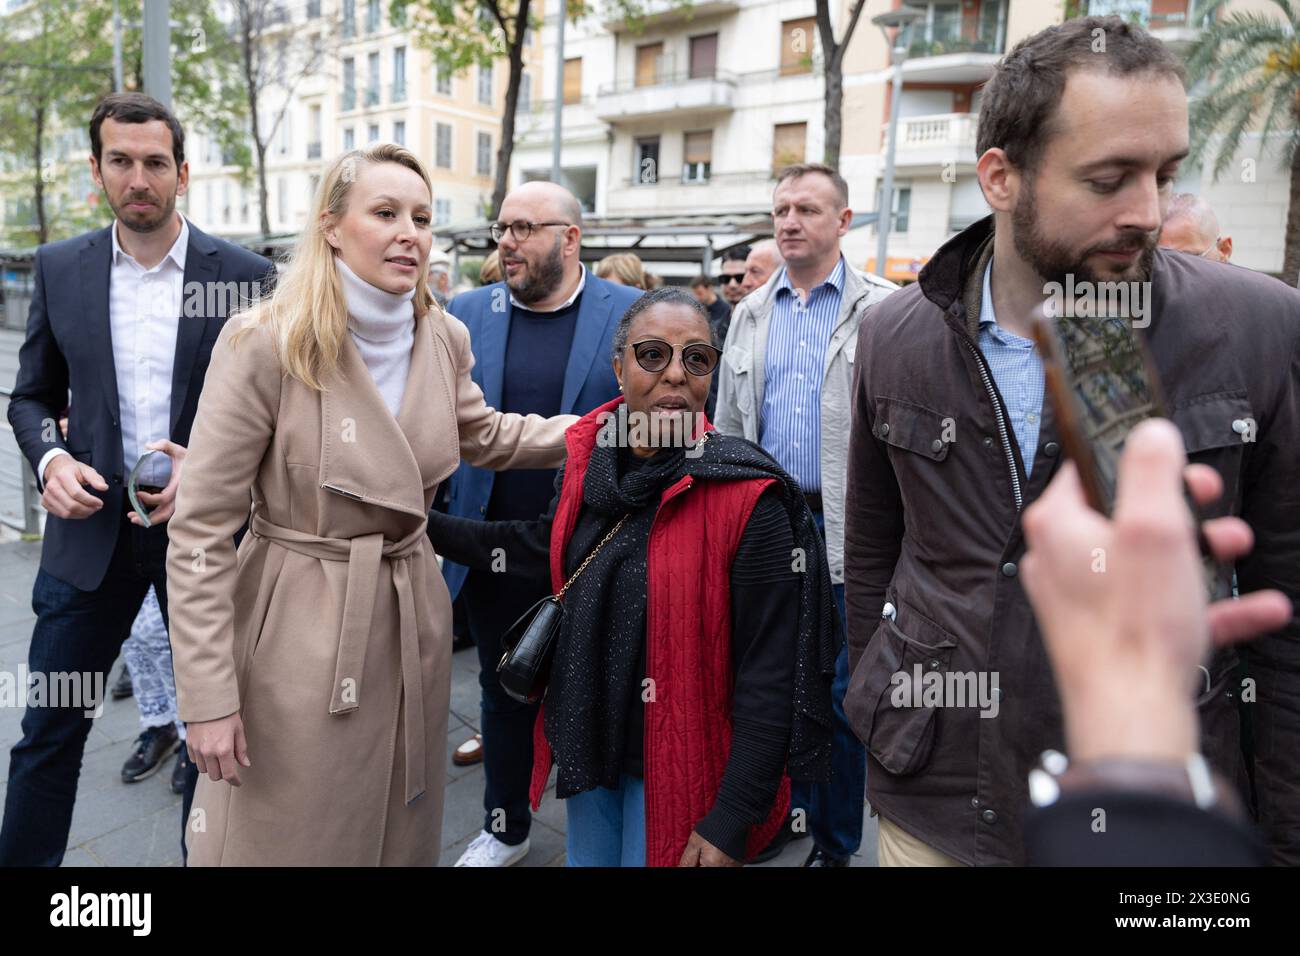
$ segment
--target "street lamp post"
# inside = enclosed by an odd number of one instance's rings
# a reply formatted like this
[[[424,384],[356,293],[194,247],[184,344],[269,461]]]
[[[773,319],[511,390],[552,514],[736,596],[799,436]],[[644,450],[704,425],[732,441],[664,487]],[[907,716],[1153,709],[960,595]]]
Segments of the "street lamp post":
[[[893,71],[891,103],[884,176],[878,205],[877,232],[876,274],[885,279],[888,239],[892,224],[893,187],[897,130],[903,83],[903,66],[908,50],[903,40],[906,26],[925,17],[925,13],[905,6],[872,18],[872,22],[880,27],[892,49]],[[888,31],[891,27],[896,29],[892,42]]]
[[[560,0],[559,6],[557,28],[555,102],[554,107],[551,182],[562,185],[561,153],[563,129],[562,111],[564,103],[565,72],[564,49],[564,36],[567,7],[565,0]]]

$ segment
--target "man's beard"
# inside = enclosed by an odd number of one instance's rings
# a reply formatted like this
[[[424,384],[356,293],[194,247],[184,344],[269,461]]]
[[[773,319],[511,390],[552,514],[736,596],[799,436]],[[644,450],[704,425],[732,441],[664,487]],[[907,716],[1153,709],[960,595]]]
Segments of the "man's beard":
[[[175,215],[176,194],[174,193],[160,203],[152,194],[141,195],[137,194],[124,197],[120,206],[109,199],[110,205],[118,221],[127,228],[136,233],[146,234],[154,232],[168,224]],[[128,217],[124,208],[132,201],[156,202],[157,215],[144,219]]]
[[[545,298],[556,290],[563,279],[564,265],[561,247],[563,238],[558,236],[549,255],[535,264],[529,262],[522,277],[514,280],[507,278],[507,284],[517,300],[525,304],[532,304]]]
[[[1055,282],[1065,288],[1068,275],[1073,275],[1075,284],[1086,281],[1092,283],[1124,281],[1146,282],[1150,279],[1159,233],[1129,232],[1121,239],[1110,243],[1089,247],[1078,253],[1052,240],[1041,230],[1033,187],[1026,179],[1026,188],[1012,211],[1013,241],[1017,254],[1048,284]],[[1129,251],[1140,247],[1139,256],[1124,273],[1100,276],[1087,265],[1088,257],[1101,251]]]

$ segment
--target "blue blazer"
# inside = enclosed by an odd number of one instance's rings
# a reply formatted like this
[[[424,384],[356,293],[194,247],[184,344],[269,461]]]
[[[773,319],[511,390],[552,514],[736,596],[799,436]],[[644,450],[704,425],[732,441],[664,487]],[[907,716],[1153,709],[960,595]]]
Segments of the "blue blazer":
[[[618,385],[612,369],[612,340],[619,321],[628,306],[643,294],[640,290],[601,280],[588,270],[565,374],[560,412],[583,415],[618,395]],[[470,375],[484,392],[486,404],[494,408],[501,408],[510,311],[509,291],[503,281],[458,295],[448,306],[448,311],[468,327],[475,364]],[[449,481],[446,502],[449,515],[481,520],[485,517],[496,473],[462,463]],[[468,573],[467,567],[445,560],[442,573],[454,601]]]
[[[93,591],[101,585],[116,544],[123,505],[123,483],[132,463],[123,462],[119,399],[111,336],[109,292],[112,249],[111,226],[40,247],[35,256],[34,285],[25,339],[19,354],[19,370],[7,413],[18,444],[34,470],[46,452],[57,446],[100,473],[110,487],[105,493],[86,486],[88,493],[104,499],[104,507],[88,518],[73,520],[47,516],[41,559],[42,570],[82,590]],[[179,317],[170,399],[170,440],[187,446],[212,349],[235,300],[224,293],[208,295],[213,283],[257,283],[266,295],[274,284],[274,267],[266,258],[206,234],[190,223],[184,277],[183,314]],[[68,439],[44,423],[57,420],[69,408]],[[201,298],[190,294],[193,288],[205,290]]]

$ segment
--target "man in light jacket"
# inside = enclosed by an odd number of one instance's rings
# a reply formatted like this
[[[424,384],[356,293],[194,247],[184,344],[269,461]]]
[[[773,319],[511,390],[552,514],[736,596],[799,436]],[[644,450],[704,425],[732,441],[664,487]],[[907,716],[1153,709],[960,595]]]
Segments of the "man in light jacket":
[[[720,367],[716,423],[718,430],[757,442],[799,483],[824,534],[836,600],[843,620],[843,529],[850,400],[858,327],[868,309],[896,288],[893,284],[851,268],[840,251],[840,238],[847,232],[852,215],[846,183],[835,169],[821,164],[799,164],[781,170],[773,198],[774,237],[786,264],[740,302],[733,314]],[[848,680],[847,650],[841,647],[833,687],[835,721],[831,780],[827,785],[796,782],[791,799],[799,825],[798,809],[805,810],[815,842],[805,866],[845,866],[860,844],[865,780],[865,754],[845,718],[842,703]]]

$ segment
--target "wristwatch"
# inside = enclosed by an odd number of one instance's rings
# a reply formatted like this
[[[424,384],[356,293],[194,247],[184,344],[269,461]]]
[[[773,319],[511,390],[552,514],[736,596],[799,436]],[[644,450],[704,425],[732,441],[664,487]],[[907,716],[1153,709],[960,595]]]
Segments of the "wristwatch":
[[[1046,750],[1040,757],[1038,765],[1028,774],[1030,801],[1035,807],[1047,807],[1056,803],[1063,795],[1075,792],[1102,790],[1154,794],[1192,803],[1202,810],[1218,809],[1235,816],[1243,814],[1240,803],[1232,789],[1222,777],[1212,771],[1201,754],[1192,752],[1182,762],[1130,757],[1115,757],[1072,763],[1058,750]]]

